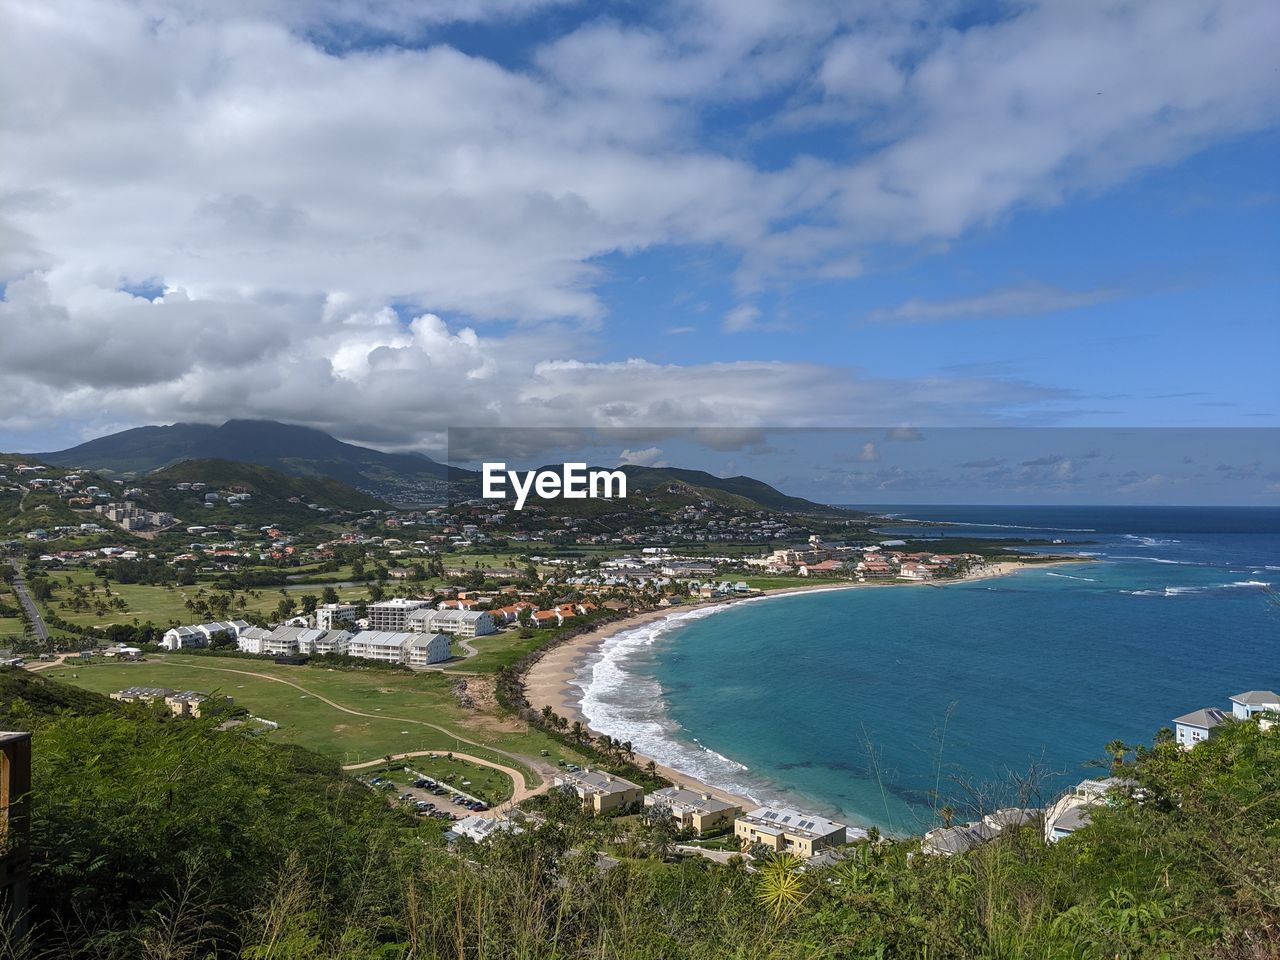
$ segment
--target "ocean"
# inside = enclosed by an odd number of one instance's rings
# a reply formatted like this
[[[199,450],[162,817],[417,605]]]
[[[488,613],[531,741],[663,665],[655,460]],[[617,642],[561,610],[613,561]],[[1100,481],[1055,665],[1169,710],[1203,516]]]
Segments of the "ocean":
[[[865,508],[900,518],[882,528],[886,537],[939,534],[938,528],[914,528],[907,520],[951,521],[937,549],[945,553],[947,536],[1014,536],[1068,541],[1044,550],[1081,556],[1082,564],[1023,570],[1011,576],[963,584],[834,590],[745,601],[722,608],[692,610],[621,633],[607,641],[577,675],[583,711],[593,726],[666,763],[736,792],[900,834],[929,829],[946,803],[960,816],[1014,802],[1044,803],[1079,778],[1103,773],[1107,742],[1147,743],[1177,716],[1208,705],[1229,708],[1228,696],[1249,689],[1280,689],[1280,610],[1269,587],[1280,582],[1280,508],[999,507],[880,506]]]

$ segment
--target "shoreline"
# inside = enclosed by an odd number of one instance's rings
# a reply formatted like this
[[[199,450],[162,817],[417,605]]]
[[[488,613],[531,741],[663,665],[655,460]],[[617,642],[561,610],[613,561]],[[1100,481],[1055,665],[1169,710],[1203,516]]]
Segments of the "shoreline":
[[[574,683],[579,672],[607,641],[624,632],[655,621],[679,616],[689,611],[713,607],[728,608],[742,601],[845,589],[884,589],[914,587],[941,587],[1013,575],[1023,569],[1094,562],[1088,558],[1062,557],[1043,561],[1002,561],[986,565],[982,570],[970,576],[942,581],[871,582],[823,582],[769,589],[745,597],[700,601],[660,610],[646,611],[610,624],[599,632],[585,634],[545,651],[526,671],[523,677],[525,696],[533,710],[540,711],[545,705],[570,722],[579,721],[595,736],[605,732],[593,728],[581,709],[581,691]],[[671,782],[740,806],[746,811],[760,805],[757,800],[705,781],[687,772],[661,763],[657,759],[637,751],[634,757],[640,766],[652,760],[659,774]],[[851,830],[862,829],[850,825]]]

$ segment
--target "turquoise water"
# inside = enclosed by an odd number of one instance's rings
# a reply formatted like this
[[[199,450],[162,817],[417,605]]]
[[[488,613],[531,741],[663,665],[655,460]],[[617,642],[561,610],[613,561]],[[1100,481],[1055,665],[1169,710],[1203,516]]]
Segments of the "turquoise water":
[[[928,828],[943,802],[963,813],[1001,803],[1045,801],[1064,785],[1098,770],[1087,766],[1112,738],[1146,742],[1175,716],[1206,705],[1226,706],[1229,695],[1248,689],[1280,689],[1280,609],[1268,601],[1268,584],[1280,581],[1280,511],[1057,509],[935,508],[894,508],[908,517],[997,524],[1015,525],[1093,544],[1060,545],[1053,549],[1092,555],[1092,561],[966,584],[849,589],[744,602],[714,613],[693,612],[621,634],[578,675],[591,725],[698,776],[764,800],[781,801],[901,833]],[[1034,791],[1018,783],[1033,771]]]

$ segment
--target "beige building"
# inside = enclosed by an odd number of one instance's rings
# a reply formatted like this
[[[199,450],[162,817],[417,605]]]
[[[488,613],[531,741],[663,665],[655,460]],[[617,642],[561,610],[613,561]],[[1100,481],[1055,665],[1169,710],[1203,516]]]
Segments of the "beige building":
[[[568,792],[574,793],[582,800],[584,809],[597,815],[627,808],[633,805],[640,804],[644,797],[643,788],[622,778],[600,771],[582,770],[578,771],[563,771],[554,779],[554,785]]]
[[[710,793],[700,793],[677,786],[659,790],[645,796],[644,801],[646,808],[666,808],[682,828],[691,828],[699,836],[732,827],[734,821],[742,812],[739,806],[714,798]]]
[[[774,851],[790,853],[806,859],[823,850],[844,844],[847,838],[845,825],[819,817],[784,808],[763,807],[739,817],[735,822],[735,834],[745,848],[760,842]]]
[[[176,691],[169,688],[134,686],[110,694],[111,699],[123,702],[143,702],[152,703],[163,702],[175,716],[201,716],[203,703],[209,699],[209,694],[197,691]]]

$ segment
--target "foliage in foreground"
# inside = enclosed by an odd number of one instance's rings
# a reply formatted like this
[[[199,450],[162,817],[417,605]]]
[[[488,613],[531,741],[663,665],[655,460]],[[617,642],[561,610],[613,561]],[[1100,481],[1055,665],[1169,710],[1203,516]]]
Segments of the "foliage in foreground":
[[[1280,733],[1237,724],[1188,754],[1166,744],[1142,753],[1131,772],[1142,783],[1145,798],[1098,812],[1091,827],[1050,848],[1030,828],[953,859],[915,856],[910,841],[864,844],[837,866],[803,873],[786,859],[751,874],[740,860],[722,865],[698,858],[665,863],[669,845],[644,847],[619,820],[589,821],[563,805],[549,804],[547,824],[451,855],[441,847],[435,826],[415,827],[312,754],[213,730],[209,725],[128,711],[37,720],[35,749],[33,936],[7,948],[15,957],[298,960],[594,958],[1032,957],[1266,958],[1280,955]],[[634,854],[615,864],[599,852]]]

